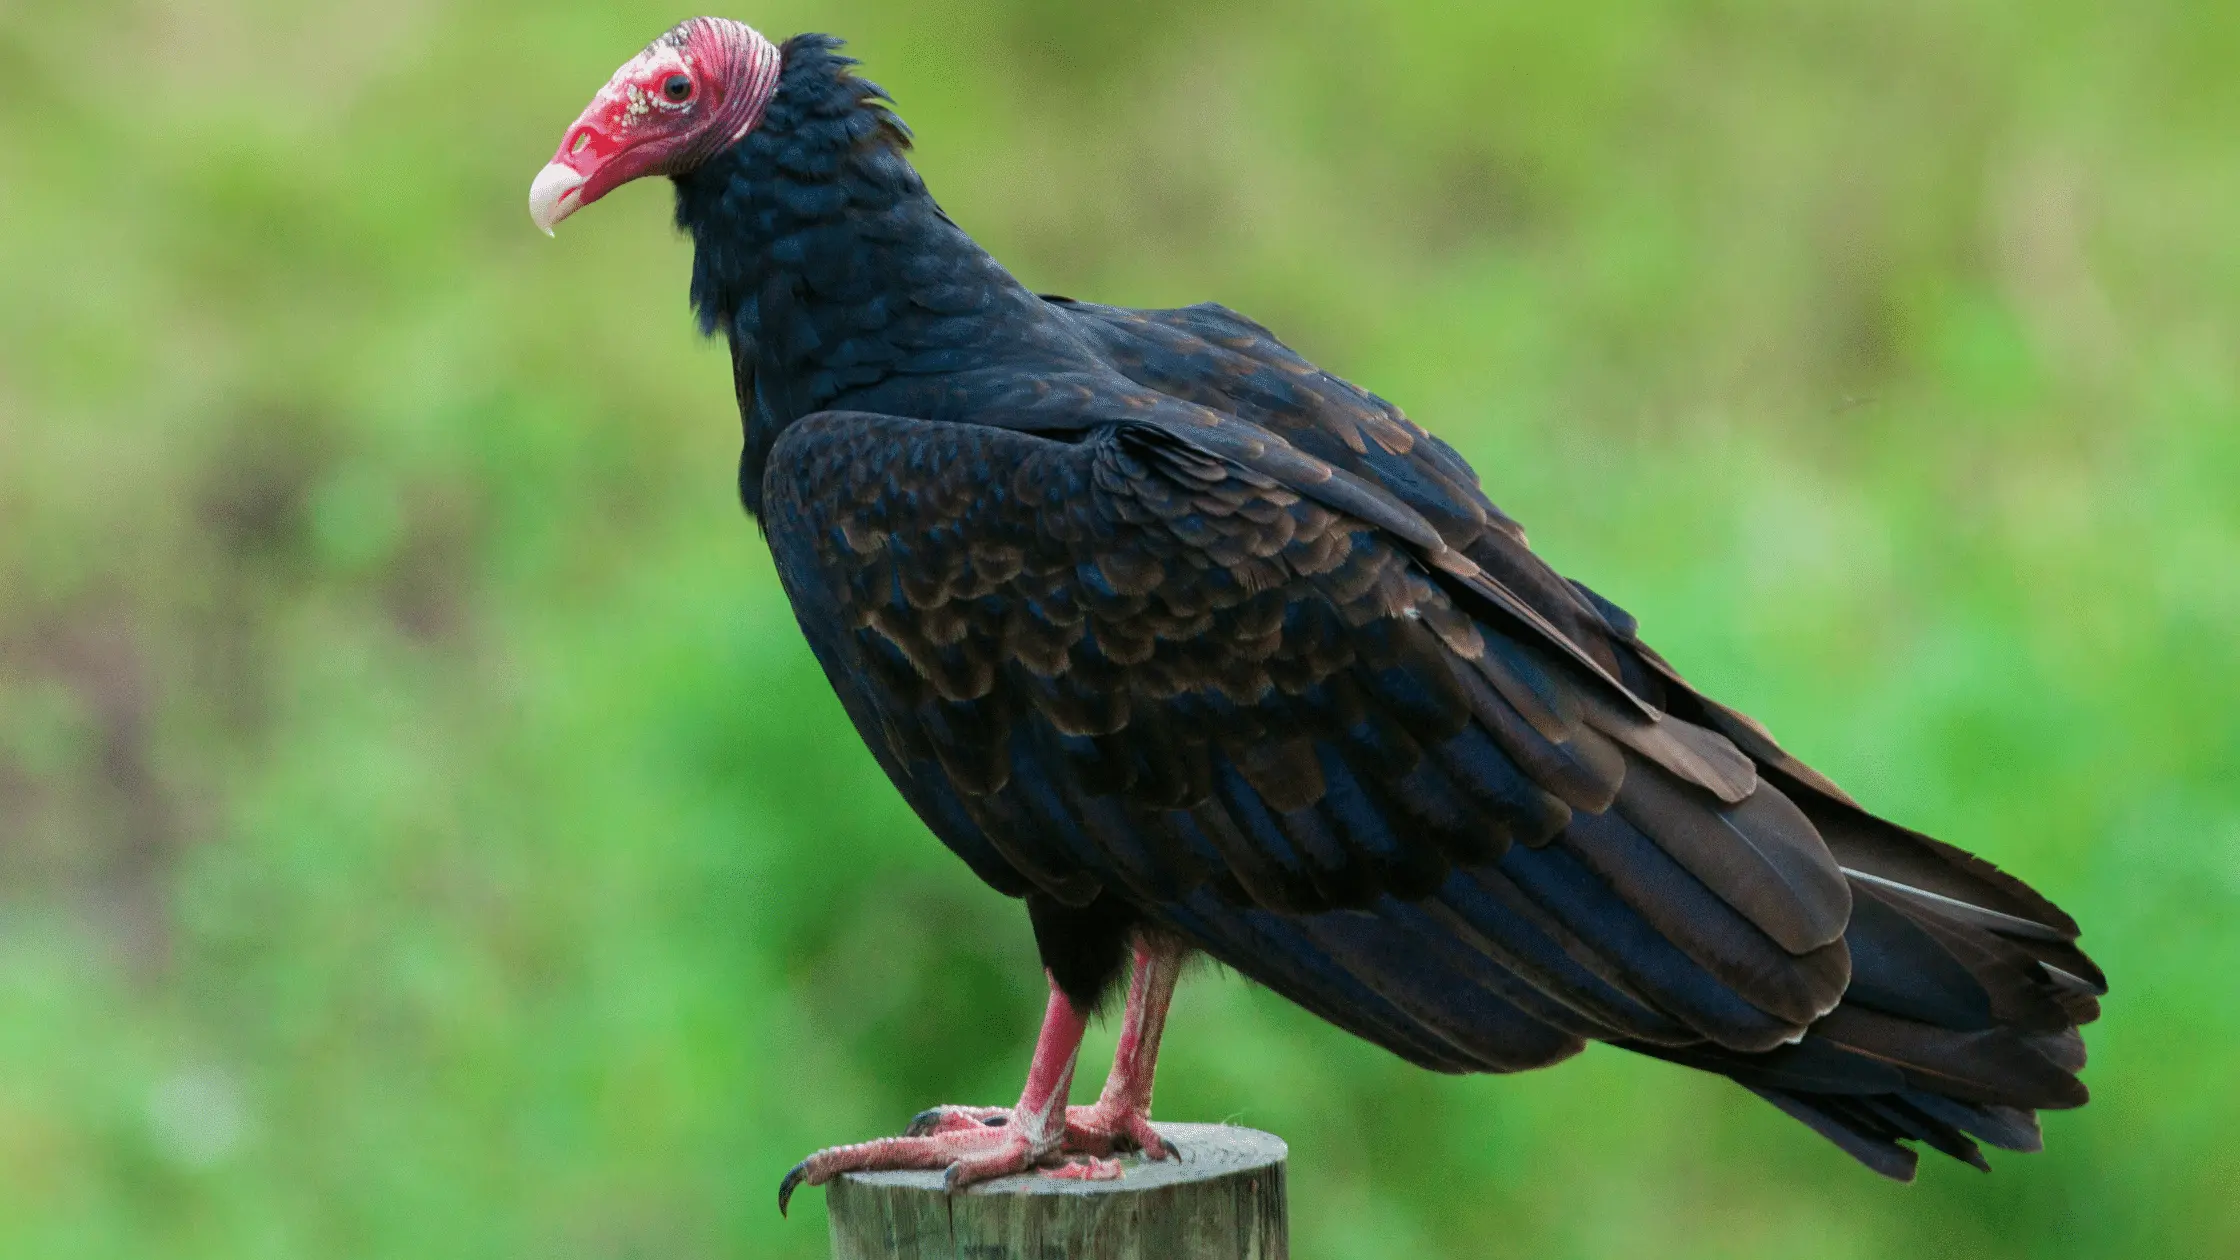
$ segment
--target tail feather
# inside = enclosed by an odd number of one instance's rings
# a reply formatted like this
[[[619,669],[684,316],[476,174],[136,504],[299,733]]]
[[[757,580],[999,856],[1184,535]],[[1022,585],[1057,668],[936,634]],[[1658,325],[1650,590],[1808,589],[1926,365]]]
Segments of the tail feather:
[[[1931,931],[1866,887],[1853,900],[1852,920],[1846,936],[1852,956],[1852,977],[1843,999],[1895,1015],[1957,1029],[1982,1029],[1996,1024],[1996,1006],[1990,993],[1972,969],[1946,949]]]
[[[1965,1132],[1999,1149],[2027,1153],[2043,1150],[2042,1133],[2034,1112],[1995,1104],[1971,1105],[1923,1091],[1908,1091],[1900,1096],[1910,1105],[1927,1116]]]
[[[1947,913],[1963,916],[1990,930],[2061,943],[2074,942],[2081,933],[2075,920],[2027,884],[1973,854],[1870,814],[1826,777],[1787,753],[1758,722],[1695,691],[1661,656],[1628,634],[1626,644],[1672,687],[1671,709],[1726,736],[1758,765],[1762,776],[1776,783],[1808,816],[1855,885],[1864,881],[1895,888],[1923,901],[1941,901]],[[2069,950],[2074,967],[2057,959],[2050,960],[2097,994],[2105,992],[2105,977],[2080,952]]]
[[[1855,911],[1845,937],[1853,957],[1853,979],[1839,1007],[1814,1024],[1800,1044],[1771,1055],[1707,1055],[1694,1046],[1660,1056],[1731,1076],[1880,1174],[1907,1181],[1917,1162],[1904,1143],[1917,1142],[1979,1168],[1987,1166],[1977,1142],[2005,1150],[2036,1151],[2043,1147],[2036,1111],[2081,1106],[2089,1094],[2077,1076],[2086,1059],[2078,1026],[2096,1017],[2105,978],[2073,945],[2073,926],[2064,914],[2042,914],[2019,929],[1983,902],[2025,905],[2010,889],[1971,889],[1948,877],[1936,895],[1850,869]],[[2045,955],[2054,949],[2074,956],[2077,970],[2047,964]]]
[[[1769,1088],[1747,1087],[1770,1103],[1811,1128],[1870,1169],[1894,1180],[1913,1181],[1917,1164],[1916,1152],[1898,1143],[1899,1135],[1877,1119],[1858,1115],[1845,1106],[1848,1096],[1807,1094]]]
[[[1867,1167],[1900,1181],[1913,1178],[1916,1142],[1979,1168],[1987,1166],[1978,1142],[1999,1149],[2034,1152],[2043,1146],[2037,1111],[2081,1106],[2089,1094],[2078,1077],[2087,1057],[2079,1026],[2097,1018],[2106,978],[2075,945],[2075,922],[2033,891],[1994,867],[1847,807],[1833,823],[1830,802],[1793,780],[1785,784],[1827,836],[1852,885],[1854,909],[1843,938],[1852,957],[1852,977],[1841,1002],[1792,1046],[1754,1054],[1701,1045],[1674,1047],[1627,1042],[1627,1048],[1728,1076],[1818,1132]]]
[[[1912,1105],[1902,1095],[1882,1095],[1857,1099],[1857,1105],[1879,1118],[1904,1138],[1924,1142],[1934,1149],[1986,1172],[1990,1166],[1977,1145],[1955,1126],[1936,1119]]]
[[[2028,922],[2016,927],[2002,915],[1937,894],[1928,893],[1845,868],[1855,885],[1904,911],[1915,920],[1946,935],[1998,943],[2004,951],[2026,961],[2017,977],[2045,990],[2057,1001],[2066,1001],[2062,994],[2090,1003],[2107,990],[2104,975],[2074,944],[2074,938],[2055,935],[2045,926]],[[2078,1009],[2096,1011],[2096,1004]]]
[[[2087,1061],[2086,1047],[2081,1034],[2074,1026],[2051,1033],[2026,1036],[2023,1040],[2061,1070],[2074,1074],[2082,1071]]]
[[[1905,890],[1922,899],[1936,898],[1948,912],[1971,919],[1992,930],[2048,940],[2074,941],[2080,933],[2074,920],[2024,883],[1973,854],[1868,814],[1855,806],[1809,797],[1802,805],[1849,874]]]
[[[1813,1033],[1842,1048],[1899,1067],[1909,1085],[1969,1102],[2052,1108],[2081,1106],[2088,1098],[2084,1085],[2011,1030],[1956,1031],[1883,1014],[1862,1007],[1840,1006],[1814,1028]]]
[[[1909,1016],[1951,1029],[2011,1027],[2025,1031],[2054,1031],[2070,1026],[2070,1012],[2031,956],[2011,939],[1941,917],[1872,886],[1861,886],[1856,904],[1867,909],[1846,935],[1868,951],[1898,965],[1875,973],[1875,983],[1851,998],[1894,1016]],[[1951,1017],[1966,1014],[1972,1018],[1941,1018],[1932,1007],[1944,1007]],[[1966,1001],[1970,991],[1983,994],[1979,1004]],[[1968,975],[1963,987],[1952,971]]]
[[[1914,1140],[1986,1172],[1989,1166],[1977,1141],[2005,1150],[2027,1153],[2043,1150],[2042,1135],[2034,1112],[2011,1107],[1965,1104],[1933,1092],[1914,1090],[1877,1094],[1820,1093],[1746,1083],[1746,1088],[1810,1127],[1870,1169],[1897,1180],[1910,1181],[1916,1173],[1916,1154],[1901,1143]]]
[[[1979,857],[1870,814],[1831,781],[1785,752],[1754,720],[1703,696],[1634,635],[1632,619],[1591,592],[1585,592],[1648,677],[1668,714],[1717,732],[1755,763],[1760,779],[1796,805],[1825,844],[1851,891],[1851,912],[1842,930],[1852,969],[1840,1003],[1810,1026],[1795,1044],[1754,1052],[1704,1043],[1677,1045],[1620,1040],[1629,1049],[1728,1076],[1805,1124],[1876,1172],[1905,1181],[1915,1174],[1914,1141],[1983,1168],[1979,1142],[2001,1149],[2032,1152],[2043,1147],[2036,1111],[2080,1106],[2089,1096],[2078,1076],[2086,1059],[2079,1027],[2098,1018],[2106,976],[2078,947],[2076,921],[2027,884]]]

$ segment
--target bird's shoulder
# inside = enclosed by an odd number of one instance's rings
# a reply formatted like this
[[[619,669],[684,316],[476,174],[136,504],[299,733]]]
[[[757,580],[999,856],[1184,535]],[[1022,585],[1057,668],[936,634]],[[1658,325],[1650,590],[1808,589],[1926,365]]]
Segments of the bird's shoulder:
[[[1176,309],[1135,309],[1048,298],[1050,307],[1094,344],[1104,362],[1132,382],[1265,428],[1304,452],[1368,479],[1425,515],[1450,541],[1466,541],[1489,529],[1521,535],[1521,530],[1484,495],[1474,471],[1459,453],[1386,400],[1308,361],[1259,323],[1223,305],[1208,302]]]
[[[1259,323],[1216,302],[1173,309],[1132,309],[1048,297],[1050,309],[1078,329],[1116,373],[1140,387],[1205,408],[1273,438],[1293,452],[1338,471],[1353,489],[1368,491],[1368,506],[1398,508],[1430,527],[1444,547],[1469,561],[1545,634],[1616,680],[1652,707],[1661,707],[1668,691],[1668,678],[1634,651],[1635,620],[1618,606],[1555,571],[1531,549],[1523,527],[1490,500],[1472,466],[1455,448],[1374,393],[1313,364]]]

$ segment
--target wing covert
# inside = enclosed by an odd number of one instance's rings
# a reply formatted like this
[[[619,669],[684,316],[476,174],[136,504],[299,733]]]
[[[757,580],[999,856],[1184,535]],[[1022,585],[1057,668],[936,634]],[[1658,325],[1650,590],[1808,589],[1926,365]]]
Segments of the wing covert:
[[[1661,748],[1659,722],[1622,709],[1542,639],[1491,624],[1405,540],[1151,425],[1105,425],[1066,441],[999,428],[829,412],[796,423],[772,453],[763,514],[782,574],[825,669],[914,807],[978,869],[1000,862],[1003,886],[1083,904],[1108,890],[1257,980],[1421,1063],[1509,1071],[1571,1052],[1581,1034],[1762,1049],[1792,1039],[1840,998],[1849,970],[1840,939],[1850,895],[1808,821],[1773,788],[1721,761],[1718,736]]]

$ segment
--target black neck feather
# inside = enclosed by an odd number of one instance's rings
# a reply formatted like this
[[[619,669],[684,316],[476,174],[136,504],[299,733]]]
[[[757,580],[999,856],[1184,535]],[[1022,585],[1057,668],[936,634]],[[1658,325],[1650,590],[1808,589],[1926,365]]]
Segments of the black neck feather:
[[[904,155],[911,144],[909,130],[887,106],[887,93],[852,72],[856,60],[838,53],[842,40],[826,35],[801,35],[783,44],[781,78],[759,126],[745,138],[690,172],[675,177],[678,225],[694,238],[697,248],[690,296],[706,333],[728,329],[766,281],[791,274],[809,281],[851,261],[831,256],[830,238],[813,254],[804,234],[831,235],[863,220],[915,219],[918,207],[933,209],[923,183]]]
[[[941,380],[967,369],[1032,353],[1043,305],[940,211],[906,157],[910,135],[876,85],[856,76],[834,37],[804,34],[785,43],[779,84],[760,125],[742,141],[675,179],[678,223],[696,242],[691,298],[706,333],[724,332],[732,346],[747,441],[741,491],[755,507],[763,458],[784,427],[804,414],[843,406],[937,419],[938,399],[956,393]]]

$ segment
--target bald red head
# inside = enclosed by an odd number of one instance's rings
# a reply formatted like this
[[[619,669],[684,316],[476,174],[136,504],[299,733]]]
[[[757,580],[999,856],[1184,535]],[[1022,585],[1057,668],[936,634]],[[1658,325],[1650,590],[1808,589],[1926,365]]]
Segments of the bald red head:
[[[623,183],[644,176],[687,172],[745,136],[758,124],[778,82],[780,51],[753,28],[730,19],[703,17],[681,23],[620,68],[567,132],[553,160],[538,175],[529,194],[532,219],[549,235],[559,221]]]

